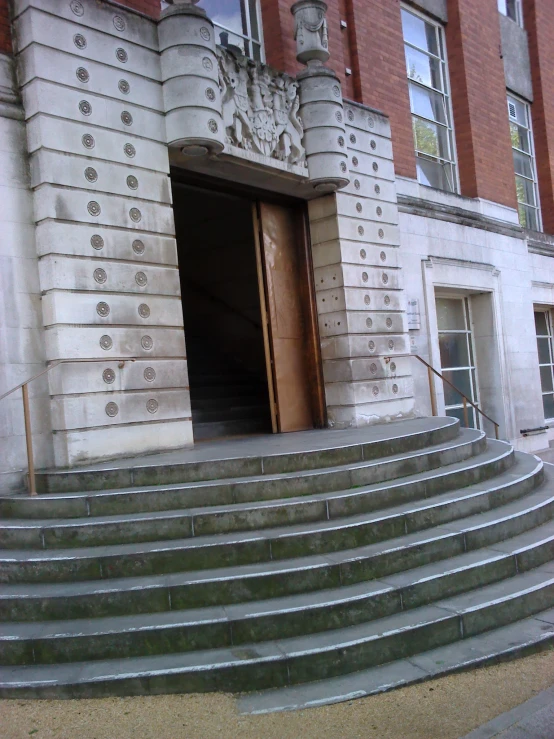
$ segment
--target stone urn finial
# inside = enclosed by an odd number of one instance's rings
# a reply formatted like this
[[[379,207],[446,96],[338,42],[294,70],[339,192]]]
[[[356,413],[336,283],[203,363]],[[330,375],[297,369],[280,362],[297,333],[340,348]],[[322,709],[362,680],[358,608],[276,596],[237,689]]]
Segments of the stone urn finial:
[[[330,56],[328,45],[328,33],[326,17],[327,5],[323,0],[300,0],[291,7],[291,11],[295,18],[295,39],[297,43],[297,60],[306,65],[315,64],[321,64],[327,62]]]

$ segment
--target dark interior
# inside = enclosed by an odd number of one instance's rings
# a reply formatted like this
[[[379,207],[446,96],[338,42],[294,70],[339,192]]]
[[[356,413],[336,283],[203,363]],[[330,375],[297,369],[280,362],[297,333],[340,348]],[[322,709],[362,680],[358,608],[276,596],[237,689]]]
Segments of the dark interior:
[[[173,182],[174,206],[194,434],[196,440],[246,434],[271,432],[271,422],[260,306],[251,202],[246,199],[192,187]]]

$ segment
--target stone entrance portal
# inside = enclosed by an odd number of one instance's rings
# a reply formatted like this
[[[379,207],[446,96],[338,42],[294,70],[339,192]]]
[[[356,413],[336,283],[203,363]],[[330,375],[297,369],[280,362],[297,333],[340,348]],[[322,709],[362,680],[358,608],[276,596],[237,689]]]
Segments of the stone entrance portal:
[[[176,175],[172,179],[175,221],[194,436],[195,440],[245,434],[303,430],[324,426],[325,410],[311,262],[308,249],[305,206],[301,204],[260,202],[255,196],[238,196],[234,193],[201,188],[185,183]]]

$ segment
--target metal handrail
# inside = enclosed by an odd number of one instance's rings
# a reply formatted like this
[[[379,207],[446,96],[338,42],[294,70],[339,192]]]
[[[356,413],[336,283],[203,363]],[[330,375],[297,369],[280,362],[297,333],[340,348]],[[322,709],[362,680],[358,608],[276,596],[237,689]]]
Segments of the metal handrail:
[[[107,357],[105,358],[67,359],[56,360],[43,370],[24,382],[16,386],[0,396],[0,401],[7,397],[19,389],[23,390],[22,391],[26,444],[28,465],[29,491],[32,496],[37,496],[36,486],[32,438],[30,408],[28,390],[28,385],[35,380],[56,367],[64,363],[109,362],[119,362],[119,368],[123,367],[125,362],[135,362],[138,358],[132,357]]]
[[[418,355],[412,355],[427,367],[428,372],[429,388],[431,401],[432,415],[438,416],[437,407],[432,378],[433,373],[449,386],[463,398],[463,410],[465,427],[469,427],[469,423],[467,407],[467,402],[479,413],[495,426],[495,437],[499,440],[499,424],[486,414],[458,388],[427,362],[423,358]]]

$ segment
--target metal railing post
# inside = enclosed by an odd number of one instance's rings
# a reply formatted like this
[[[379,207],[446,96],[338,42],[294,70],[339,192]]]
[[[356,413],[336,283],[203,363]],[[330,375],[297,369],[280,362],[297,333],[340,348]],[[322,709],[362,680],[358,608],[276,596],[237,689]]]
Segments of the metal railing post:
[[[26,442],[28,462],[29,491],[32,496],[37,495],[36,488],[32,439],[32,435],[28,387],[27,382],[21,386],[22,392],[24,418]]]
[[[467,405],[467,401],[465,395],[463,398],[463,409],[464,423],[466,428],[469,428],[469,422]]]
[[[434,388],[433,376],[432,369],[428,366],[428,374],[429,388],[431,404],[432,416],[438,416],[436,398]]]

